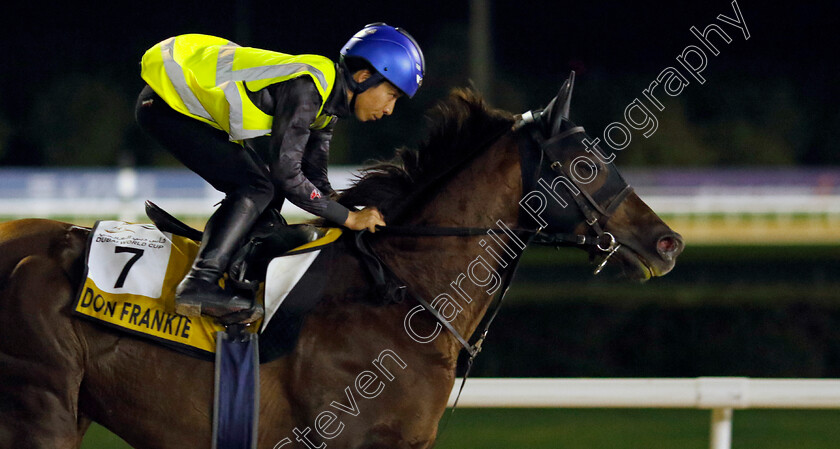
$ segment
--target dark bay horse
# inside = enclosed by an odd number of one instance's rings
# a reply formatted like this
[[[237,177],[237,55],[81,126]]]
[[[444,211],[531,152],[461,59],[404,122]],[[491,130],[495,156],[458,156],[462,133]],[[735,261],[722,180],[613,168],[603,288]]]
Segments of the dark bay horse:
[[[427,299],[461,335],[470,336],[479,325],[526,238],[494,230],[537,230],[549,241],[560,235],[593,253],[596,259],[624,266],[626,276],[642,280],[672,270],[683,243],[624,183],[614,166],[592,157],[579,142],[587,134],[567,120],[571,87],[569,82],[544,111],[523,118],[489,108],[474,92],[459,89],[432,111],[434,120],[428,141],[417,151],[401,150],[393,161],[372,167],[341,197],[344,205],[379,205],[390,225],[418,229],[488,229],[488,233],[434,236],[382,231],[368,236],[369,245],[414,295]],[[27,219],[0,224],[0,448],[77,448],[91,420],[101,423],[137,449],[210,447],[213,385],[213,365],[71,316],[71,304],[82,276],[84,245],[89,229],[49,220]],[[305,320],[296,347],[290,354],[261,365],[259,448],[431,448],[453,384],[461,343],[409,297],[401,302],[383,302],[374,297],[359,257],[348,246],[338,259],[321,303]]]

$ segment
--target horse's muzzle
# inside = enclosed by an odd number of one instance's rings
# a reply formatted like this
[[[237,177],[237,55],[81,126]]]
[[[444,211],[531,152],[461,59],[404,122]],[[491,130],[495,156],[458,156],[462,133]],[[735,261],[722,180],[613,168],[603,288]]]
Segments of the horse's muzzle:
[[[657,253],[665,260],[669,262],[673,261],[678,256],[681,254],[684,248],[684,243],[681,235],[674,233],[670,233],[659,238],[656,245]]]

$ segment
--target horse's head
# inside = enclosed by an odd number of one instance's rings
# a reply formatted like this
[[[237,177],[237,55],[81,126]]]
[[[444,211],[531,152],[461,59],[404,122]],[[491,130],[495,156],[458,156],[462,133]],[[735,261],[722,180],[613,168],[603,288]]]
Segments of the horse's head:
[[[504,213],[476,200],[475,191],[479,184],[499,187],[489,195],[508,199],[521,198],[520,205],[495,202],[497,208],[503,203],[512,217],[519,213],[520,228],[540,229],[533,243],[587,246],[594,258],[623,266],[627,277],[642,279],[663,275],[670,271],[683,248],[682,238],[668,227],[630,188],[612,163],[613,155],[605,154],[580,127],[569,121],[569,107],[574,79],[573,73],[545,110],[527,112],[518,118],[507,112],[492,109],[474,91],[459,89],[431,110],[431,134],[418,150],[399,149],[395,158],[367,168],[355,185],[342,193],[339,201],[346,206],[376,206],[384,213],[391,232],[418,235],[460,235],[480,228],[452,228],[453,224],[470,227],[490,225]],[[502,153],[519,158],[523,192],[513,187],[511,179],[518,176],[512,164],[499,164],[493,158]],[[462,172],[474,164],[482,166],[467,176]],[[511,177],[506,183],[495,177],[488,178],[487,173]],[[508,135],[513,124],[513,140],[499,138]],[[408,225],[412,230],[402,230],[394,225]],[[430,227],[437,227],[435,234],[428,234]],[[507,153],[517,147],[519,155]],[[494,145],[502,140],[506,145]]]
[[[682,237],[669,228],[632,190],[613,163],[614,155],[603,151],[584,130],[569,120],[569,107],[574,81],[573,71],[556,96],[544,110],[524,113],[516,125],[522,142],[520,146],[523,180],[522,219],[531,225],[543,228],[543,243],[576,244],[587,247],[599,265],[596,274],[606,261],[621,265],[627,277],[642,280],[666,274],[674,267],[676,259],[684,247]]]

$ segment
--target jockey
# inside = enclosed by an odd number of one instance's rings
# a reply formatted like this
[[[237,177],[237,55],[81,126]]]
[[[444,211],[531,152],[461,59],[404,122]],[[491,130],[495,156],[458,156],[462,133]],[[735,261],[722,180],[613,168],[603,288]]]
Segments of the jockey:
[[[352,212],[329,197],[334,193],[327,176],[329,146],[336,118],[354,115],[360,121],[377,120],[392,113],[399,96],[413,97],[421,84],[426,67],[419,44],[404,30],[376,22],[363,28],[342,47],[338,65],[322,55],[292,55],[241,46],[222,38],[195,34],[180,35],[158,43],[143,55],[141,76],[146,82],[136,104],[137,123],[181,162],[227,196],[205,225],[201,247],[189,273],[176,289],[176,312],[188,316],[208,315],[219,317],[251,308],[251,301],[223,290],[218,283],[236,250],[241,247],[260,214],[270,206],[279,210],[285,198],[306,211],[353,230],[371,230],[385,225],[382,214],[373,206]]]

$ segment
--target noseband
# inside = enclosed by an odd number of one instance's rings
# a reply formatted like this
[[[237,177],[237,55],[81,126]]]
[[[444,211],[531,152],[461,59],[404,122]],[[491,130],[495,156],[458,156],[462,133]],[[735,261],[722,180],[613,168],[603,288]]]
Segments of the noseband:
[[[579,240],[578,246],[593,246],[598,250],[607,254],[595,270],[595,276],[600,273],[610,258],[621,246],[610,232],[605,231],[604,228],[614,212],[634,189],[628,184],[618,193],[611,198],[608,204],[602,207],[570,172],[564,168],[562,155],[569,145],[563,142],[577,134],[586,132],[582,126],[575,126],[548,139],[544,139],[539,126],[535,124],[541,115],[541,111],[534,112],[528,111],[521,116],[514,126],[515,130],[530,125],[530,136],[539,145],[541,152],[541,158],[547,156],[550,170],[568,179],[574,186],[561,182],[575,202],[585,219],[586,223],[597,237],[593,243],[587,242],[585,235],[575,235]],[[558,246],[569,239],[566,234],[538,234],[532,241],[537,244]]]

